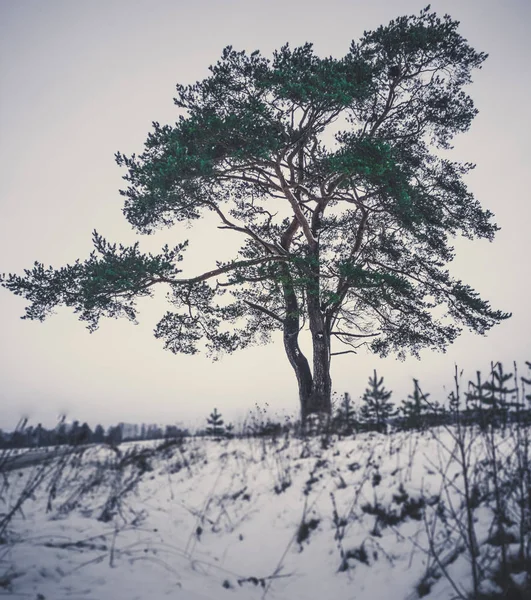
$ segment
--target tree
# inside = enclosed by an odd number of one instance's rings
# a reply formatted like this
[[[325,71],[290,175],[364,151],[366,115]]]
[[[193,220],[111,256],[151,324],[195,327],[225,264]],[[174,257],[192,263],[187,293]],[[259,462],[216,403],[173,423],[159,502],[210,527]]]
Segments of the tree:
[[[360,412],[360,420],[366,424],[375,427],[377,431],[384,432],[389,418],[394,415],[395,411],[393,403],[389,401],[393,392],[387,391],[383,385],[383,377],[378,378],[376,370],[373,371],[373,378],[369,377],[369,387],[366,389],[362,398],[363,403]]]
[[[123,437],[122,431],[121,427],[118,425],[110,427],[107,433],[107,438],[106,440],[109,445],[113,446],[117,446],[122,443]]]
[[[25,431],[24,432],[24,437],[25,437],[23,445],[25,447],[31,447],[35,445],[34,427],[30,425],[30,426],[26,427]]]
[[[14,448],[21,448],[27,446],[27,439],[24,430],[16,430],[12,433],[11,440],[11,446]]]
[[[230,439],[234,437],[234,425],[231,423],[230,423],[225,426],[225,436]]]
[[[151,424],[153,425],[149,425],[148,429],[147,438],[155,440],[156,439],[162,439],[164,436],[163,429],[159,426],[155,424]]]
[[[74,420],[70,427],[68,431],[68,443],[74,445],[79,443],[80,427],[79,421],[78,420]]]
[[[509,382],[514,383],[514,375],[511,373],[505,373],[502,363],[491,364],[491,379],[481,383],[479,372],[477,385],[469,381],[470,389],[467,396],[472,401],[476,401],[483,416],[482,421],[483,425],[500,421],[505,426],[507,422],[507,418],[510,408],[516,408],[517,404],[514,400],[513,396],[517,390],[513,385],[506,387]]]
[[[37,447],[44,445],[45,437],[45,431],[43,428],[41,423],[38,423],[33,433],[34,437],[34,442]]]
[[[87,444],[91,442],[93,437],[92,431],[88,423],[84,422],[79,429],[76,443],[81,444]]]
[[[355,430],[357,425],[356,417],[356,413],[352,403],[351,397],[349,393],[345,392],[341,402],[336,412],[335,419],[335,424],[341,434],[351,435]]]
[[[68,438],[66,425],[63,418],[57,426],[56,429],[56,441],[57,445],[63,445],[67,443],[68,443]]]
[[[182,429],[176,425],[166,425],[165,430],[164,437],[167,439],[172,439],[184,437],[184,436],[186,432]]]
[[[487,396],[485,392],[484,381],[482,381],[482,376],[481,371],[477,370],[476,373],[476,383],[470,380],[468,384],[468,390],[465,396],[467,409],[477,414],[487,402]]]
[[[414,390],[412,395],[408,395],[407,399],[402,402],[401,411],[404,418],[404,425],[409,428],[416,429],[422,429],[425,425],[426,420],[425,418],[430,408],[427,400],[430,395],[429,393],[423,393],[420,388],[418,380],[414,379]],[[454,396],[452,392],[451,397],[451,403]]]
[[[220,436],[225,434],[224,422],[220,413],[219,414],[216,407],[207,419],[208,427],[207,426],[206,431],[207,435]]]
[[[437,401],[430,402],[426,413],[424,416],[424,420],[426,427],[436,427],[448,423],[448,413],[446,407]]]
[[[464,327],[481,334],[510,315],[494,309],[466,284],[451,277],[446,267],[455,254],[450,240],[457,235],[492,240],[498,227],[465,186],[463,178],[475,165],[447,159],[453,136],[467,131],[477,111],[464,89],[487,56],[474,50],[458,32],[458,23],[447,16],[440,18],[427,8],[417,16],[403,16],[362,36],[341,59],[316,57],[311,43],[292,49],[287,43],[268,60],[256,50],[250,54],[227,47],[207,78],[190,86],[178,85],[175,103],[181,113],[175,125],[154,124],[141,155],[116,153],[117,164],[127,169],[124,214],[135,230],[148,235],[161,227],[190,223],[212,212],[219,219],[220,228],[243,237],[236,257],[194,277],[182,277],[178,265],[188,247],[186,239],[158,254],[143,254],[138,243],[128,247],[109,243],[94,230],[94,249],[89,258],[56,270],[37,263],[23,275],[2,276],[1,285],[30,301],[23,318],[43,320],[59,305],[71,307],[93,332],[102,316],[136,319],[136,299],[151,295],[156,286],[167,286],[173,309],[160,320],[154,332],[173,353],[194,354],[204,348],[211,356],[268,341],[273,331],[282,331],[285,352],[297,378],[303,424],[310,413],[331,414],[330,362],[334,355],[354,353],[360,345],[383,357],[395,351],[400,358],[425,348],[444,350]],[[310,331],[313,366],[298,345],[302,329]],[[433,308],[447,308],[444,317],[434,313]]]
[[[92,439],[94,443],[103,443],[105,438],[105,431],[102,425],[101,424],[97,424],[94,430],[93,434]]]

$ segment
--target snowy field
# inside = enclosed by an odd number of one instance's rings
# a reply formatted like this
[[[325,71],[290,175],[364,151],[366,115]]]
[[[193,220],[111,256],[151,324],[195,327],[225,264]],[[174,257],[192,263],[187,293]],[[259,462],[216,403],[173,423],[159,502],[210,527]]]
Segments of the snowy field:
[[[0,597],[40,600],[156,600],[166,598],[189,600],[237,599],[302,600],[411,600],[421,597],[436,600],[468,597],[473,585],[467,519],[471,514],[478,548],[476,561],[485,594],[497,588],[487,575],[494,571],[500,546],[493,537],[496,523],[486,436],[468,434],[464,448],[471,468],[465,469],[473,500],[467,514],[462,459],[450,428],[417,433],[359,434],[353,439],[323,441],[318,438],[241,439],[223,440],[188,438],[156,450],[153,445],[123,445],[118,452],[108,447],[90,447],[78,455],[58,457],[54,464],[39,465],[6,473],[0,487],[0,519],[14,512],[0,543]],[[496,444],[501,470],[514,468],[516,436],[498,434]],[[508,524],[506,549],[509,559],[518,555],[519,543]],[[504,505],[508,512],[518,512],[518,490],[505,493]],[[526,574],[515,566],[511,575],[516,585],[523,585]],[[517,513],[511,525],[518,529]]]

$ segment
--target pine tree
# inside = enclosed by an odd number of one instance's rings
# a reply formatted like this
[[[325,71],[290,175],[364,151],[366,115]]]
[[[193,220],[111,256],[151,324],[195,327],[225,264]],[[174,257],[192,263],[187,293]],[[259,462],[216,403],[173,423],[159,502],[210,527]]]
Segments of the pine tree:
[[[349,393],[345,392],[340,405],[337,409],[335,417],[335,424],[340,434],[349,435],[355,431],[357,424],[355,410]]]
[[[109,429],[107,436],[107,443],[113,446],[117,446],[121,443],[123,438],[122,434],[122,430],[120,426],[114,426]]]
[[[351,42],[348,52],[339,58],[318,56],[310,42],[298,47],[282,46],[269,58],[257,50],[250,53],[227,46],[206,78],[191,85],[178,84],[174,103],[181,114],[169,125],[154,121],[142,151],[128,156],[118,152],[115,161],[126,170],[123,214],[137,233],[150,234],[165,226],[185,227],[214,215],[220,228],[241,241],[239,248],[222,265],[207,237],[196,249],[200,255],[211,249],[213,264],[189,278],[180,266],[189,246],[177,229],[174,245],[151,254],[141,252],[138,241],[130,246],[109,242],[94,230],[91,255],[56,269],[37,261],[21,275],[0,273],[0,285],[29,301],[24,318],[43,322],[59,306],[69,306],[92,332],[103,317],[137,319],[137,302],[161,285],[169,288],[170,308],[155,327],[155,335],[170,352],[194,355],[201,350],[214,357],[269,340],[273,331],[282,331],[284,351],[297,381],[301,419],[331,417],[331,360],[364,344],[377,356],[417,354],[424,348],[445,350],[465,327],[481,335],[511,315],[492,308],[467,283],[451,277],[446,266],[454,256],[452,242],[455,236],[492,240],[498,227],[466,187],[466,175],[475,165],[450,159],[453,137],[468,130],[477,111],[465,88],[488,55],[475,51],[458,31],[459,23],[447,15],[439,17],[427,7],[417,15],[399,17]],[[301,349],[300,336],[305,329],[311,337],[311,356]]]
[[[485,428],[490,417],[490,400],[485,388],[485,381],[483,381],[481,372],[478,370],[476,373],[476,382],[469,381],[469,388],[466,394],[466,399],[467,411],[472,414],[474,421],[484,428]]]
[[[101,424],[97,424],[95,428],[93,436],[93,442],[96,443],[102,443],[104,440],[105,436],[105,432],[103,427]]]
[[[512,373],[505,373],[501,361],[491,365],[491,378],[483,384],[483,389],[487,392],[482,401],[487,410],[489,420],[493,423],[500,421],[503,426],[506,426],[509,409],[516,406],[512,396],[516,391],[516,387],[507,387],[508,383],[513,381],[514,377]]]
[[[44,430],[41,423],[38,423],[37,427],[35,428],[34,433],[35,445],[38,447],[42,446],[44,441]]]
[[[467,404],[471,406],[478,413],[481,426],[485,427],[489,424],[495,424],[500,422],[505,426],[510,408],[515,408],[517,405],[513,396],[517,391],[515,387],[508,387],[507,384],[514,379],[513,373],[504,373],[503,364],[499,362],[495,364],[491,364],[491,376],[490,380],[482,381],[481,374],[478,370],[476,377],[476,382],[469,381],[469,390],[467,394]]]
[[[403,401],[402,404],[401,411],[404,418],[404,424],[407,428],[420,429],[425,426],[425,416],[429,407],[427,399],[431,394],[425,394],[421,391],[418,380],[414,379],[414,390],[412,395],[408,395],[408,399]]]
[[[80,429],[80,425],[78,420],[74,420],[68,432],[68,443],[74,445],[78,443],[78,438]]]
[[[58,445],[63,445],[67,443],[67,438],[66,425],[64,421],[65,420],[61,421],[57,428],[57,435],[56,440]]]
[[[93,434],[89,425],[84,421],[78,432],[77,439],[77,443],[86,444],[92,441]]]
[[[387,391],[383,385],[383,377],[378,379],[376,370],[373,371],[373,378],[369,377],[369,387],[366,389],[362,398],[363,404],[360,411],[360,420],[366,424],[373,427],[380,432],[384,432],[389,418],[395,414],[395,409],[393,403],[389,401],[392,394],[392,391]]]
[[[476,371],[476,382],[469,381],[469,390],[466,394],[466,400],[467,408],[474,411],[481,410],[488,402],[487,396],[485,393],[484,381],[482,381],[482,376],[480,371]]]
[[[24,446],[27,447],[32,447],[35,445],[34,434],[34,430],[33,426],[29,425],[25,430],[25,437]]]
[[[207,419],[208,426],[205,432],[209,435],[218,436],[224,435],[225,431],[223,418],[221,414],[217,412],[217,407],[213,411]]]
[[[446,408],[442,404],[437,401],[433,401],[435,402],[430,402],[429,410],[425,416],[425,423],[427,427],[433,427],[438,426],[447,422],[447,412]]]
[[[176,439],[181,437],[184,435],[184,431],[181,429],[176,425],[166,425],[165,429],[164,436],[167,439]]]

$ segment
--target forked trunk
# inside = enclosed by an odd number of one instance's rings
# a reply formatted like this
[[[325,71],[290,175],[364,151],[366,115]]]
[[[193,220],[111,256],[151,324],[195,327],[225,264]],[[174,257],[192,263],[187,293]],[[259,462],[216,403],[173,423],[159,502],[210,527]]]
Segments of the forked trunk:
[[[327,422],[331,414],[331,385],[328,343],[319,336],[313,337],[313,376],[307,359],[300,350],[298,343],[298,329],[296,335],[287,335],[285,327],[284,334],[284,344],[288,358],[296,374],[298,385],[302,424],[304,428],[310,415],[316,415],[320,423]]]
[[[284,283],[284,296],[287,310],[284,325],[284,345],[288,359],[294,370],[297,378],[301,411],[301,420],[304,429],[310,415],[316,415],[320,423],[328,422],[331,414],[330,342],[330,336],[319,306],[318,297],[308,297],[308,311],[313,349],[313,376],[307,359],[301,351],[298,342],[300,328],[298,303],[293,287],[288,283]]]

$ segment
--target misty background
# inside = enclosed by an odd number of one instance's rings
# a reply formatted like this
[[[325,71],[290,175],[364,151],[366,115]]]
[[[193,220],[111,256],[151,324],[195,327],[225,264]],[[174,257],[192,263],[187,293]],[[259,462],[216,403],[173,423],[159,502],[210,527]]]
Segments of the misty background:
[[[344,56],[352,40],[402,14],[418,14],[427,1],[357,0],[302,1],[170,0],[0,0],[0,273],[20,273],[37,261],[57,267],[87,256],[92,249],[91,232],[95,229],[110,241],[130,244],[140,239],[143,251],[157,251],[162,245],[191,240],[182,265],[184,276],[195,275],[230,257],[239,243],[237,235],[216,230],[216,220],[199,220],[192,229],[178,226],[149,237],[136,235],[121,214],[124,171],[115,165],[114,152],[140,152],[152,122],[175,123],[178,113],[173,104],[176,83],[189,84],[205,78],[227,44],[250,52],[258,48],[266,57],[286,42],[293,46],[313,41],[317,55]],[[280,333],[269,346],[252,348],[214,362],[203,356],[171,355],[153,335],[153,328],[167,308],[163,289],[139,303],[139,326],[124,320],[104,320],[92,336],[69,309],[61,309],[44,323],[20,320],[27,302],[0,288],[0,428],[11,429],[22,415],[51,427],[62,412],[72,419],[107,425],[118,422],[201,423],[214,406],[229,420],[237,420],[256,405],[269,407],[270,413],[296,413],[299,408],[296,380],[284,352]],[[502,228],[494,242],[455,240],[457,256],[449,269],[473,287],[496,308],[514,315],[483,337],[466,332],[443,355],[424,350],[421,360],[381,359],[360,349],[358,355],[335,356],[332,366],[333,389],[358,399],[375,367],[397,403],[413,390],[413,376],[433,400],[445,401],[456,363],[464,372],[464,384],[480,369],[487,373],[491,361],[501,360],[509,371],[516,360],[522,370],[531,358],[530,282],[531,210],[528,177],[530,158],[529,98],[531,93],[530,40],[531,4],[525,0],[441,0],[430,3],[433,10],[461,21],[460,32],[476,50],[490,53],[468,90],[480,112],[468,133],[454,139],[453,159],[478,163],[466,180],[471,190]]]

